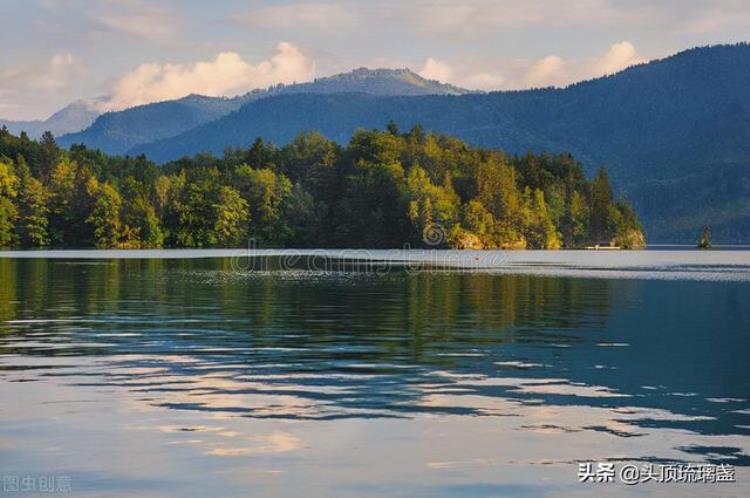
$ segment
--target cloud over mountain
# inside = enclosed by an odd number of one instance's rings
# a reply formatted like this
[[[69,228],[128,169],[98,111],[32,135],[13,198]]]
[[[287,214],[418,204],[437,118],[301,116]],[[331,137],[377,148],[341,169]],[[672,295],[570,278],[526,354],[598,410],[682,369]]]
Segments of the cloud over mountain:
[[[466,88],[483,90],[518,89],[553,86],[561,87],[579,81],[614,73],[648,60],[638,53],[634,45],[627,40],[612,45],[602,54],[596,57],[567,59],[553,53],[538,60],[504,60],[494,61],[482,59],[470,59],[453,62],[429,57],[418,73],[426,78],[440,80]]]
[[[296,45],[283,41],[276,48],[276,53],[270,59],[254,64],[247,62],[237,52],[221,52],[213,60],[196,62],[191,64],[149,63],[142,64],[124,76],[115,84],[111,97],[103,106],[108,110],[116,110],[148,103],[179,98],[191,94],[198,94],[212,96],[233,96],[258,88],[263,88],[280,83],[290,83],[310,80],[315,75],[315,64]]]

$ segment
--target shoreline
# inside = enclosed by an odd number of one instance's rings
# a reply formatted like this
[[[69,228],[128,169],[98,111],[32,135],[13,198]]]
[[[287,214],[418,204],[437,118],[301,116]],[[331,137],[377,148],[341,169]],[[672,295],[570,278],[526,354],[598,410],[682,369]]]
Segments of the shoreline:
[[[13,263],[23,260],[56,262],[60,264],[81,264],[85,261],[99,261],[103,264],[113,264],[120,261],[176,261],[196,263],[195,271],[215,270],[240,276],[259,275],[279,275],[285,271],[297,278],[310,278],[304,275],[325,275],[354,274],[382,276],[394,271],[445,273],[450,272],[471,272],[495,275],[529,275],[533,276],[611,279],[685,280],[750,282],[750,250],[699,250],[695,249],[669,250],[665,249],[608,251],[566,250],[368,250],[361,249],[336,250],[314,249],[302,250],[282,249],[174,249],[170,250],[94,250],[8,251],[0,252],[0,263]],[[221,260],[227,260],[214,268],[210,266]]]

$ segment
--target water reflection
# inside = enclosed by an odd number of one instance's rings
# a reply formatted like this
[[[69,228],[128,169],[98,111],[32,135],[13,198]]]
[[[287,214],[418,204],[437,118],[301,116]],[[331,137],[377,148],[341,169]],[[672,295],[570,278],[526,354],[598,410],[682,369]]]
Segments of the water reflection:
[[[2,409],[0,438],[15,441],[27,432],[64,420],[71,438],[79,438],[83,420],[97,430],[97,440],[116,438],[111,428],[94,416],[104,405],[138,445],[161,440],[171,454],[196,451],[171,472],[185,476],[208,459],[266,461],[270,476],[304,454],[327,449],[323,435],[371,446],[369,458],[353,447],[339,448],[339,456],[370,465],[375,474],[359,476],[356,492],[399,474],[381,459],[386,448],[425,464],[410,479],[428,479],[428,472],[448,472],[440,492],[450,494],[454,481],[487,482],[469,493],[490,495],[514,479],[528,485],[517,471],[497,470],[542,463],[561,466],[566,484],[575,484],[571,463],[589,459],[667,462],[722,462],[750,466],[750,366],[746,360],[750,347],[750,286],[743,282],[697,282],[584,279],[458,272],[391,272],[386,275],[357,272],[237,272],[228,259],[83,261],[0,259],[0,374],[3,396],[19,398],[13,408]],[[45,460],[33,444],[26,457],[29,466]],[[49,414],[34,412],[35,426],[25,426],[23,420],[40,407]],[[320,466],[320,453],[297,462]],[[98,472],[116,474],[115,462],[107,462]],[[377,428],[381,440],[361,433],[364,427]],[[72,452],[73,470],[89,465]],[[9,446],[0,445],[0,456],[9,457]],[[392,494],[383,489],[366,488],[376,494]]]

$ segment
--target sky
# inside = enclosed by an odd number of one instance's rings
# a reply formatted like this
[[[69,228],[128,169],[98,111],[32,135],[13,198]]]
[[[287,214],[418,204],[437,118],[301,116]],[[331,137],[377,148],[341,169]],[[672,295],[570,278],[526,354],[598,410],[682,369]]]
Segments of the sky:
[[[43,119],[74,100],[98,98],[100,110],[113,110],[197,93],[216,96],[232,96],[278,83],[301,82],[362,67],[407,67],[424,76],[471,89],[490,90],[558,86],[615,72],[630,65],[662,57],[696,46],[749,40],[750,0],[532,0],[518,1],[496,0],[265,1],[217,0],[0,0],[0,119]]]

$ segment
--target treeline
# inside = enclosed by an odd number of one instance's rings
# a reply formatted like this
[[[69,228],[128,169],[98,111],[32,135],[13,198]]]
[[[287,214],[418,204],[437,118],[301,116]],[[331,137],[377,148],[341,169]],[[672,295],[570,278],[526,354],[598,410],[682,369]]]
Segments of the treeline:
[[[345,148],[317,133],[301,134],[286,146],[277,147],[258,138],[249,149],[228,149],[220,159],[207,154],[181,159],[159,167],[144,157],[109,156],[77,144],[63,151],[48,132],[38,141],[0,129],[0,248],[81,248],[240,247],[252,239],[258,247],[364,247],[373,248],[418,247],[489,248],[555,248],[610,243],[631,248],[645,245],[637,217],[627,202],[614,200],[607,172],[603,167],[592,181],[585,178],[581,165],[569,155],[529,155],[512,157],[500,152],[472,147],[453,137],[425,133],[418,126],[402,134],[392,122],[385,131],[357,131]]]

